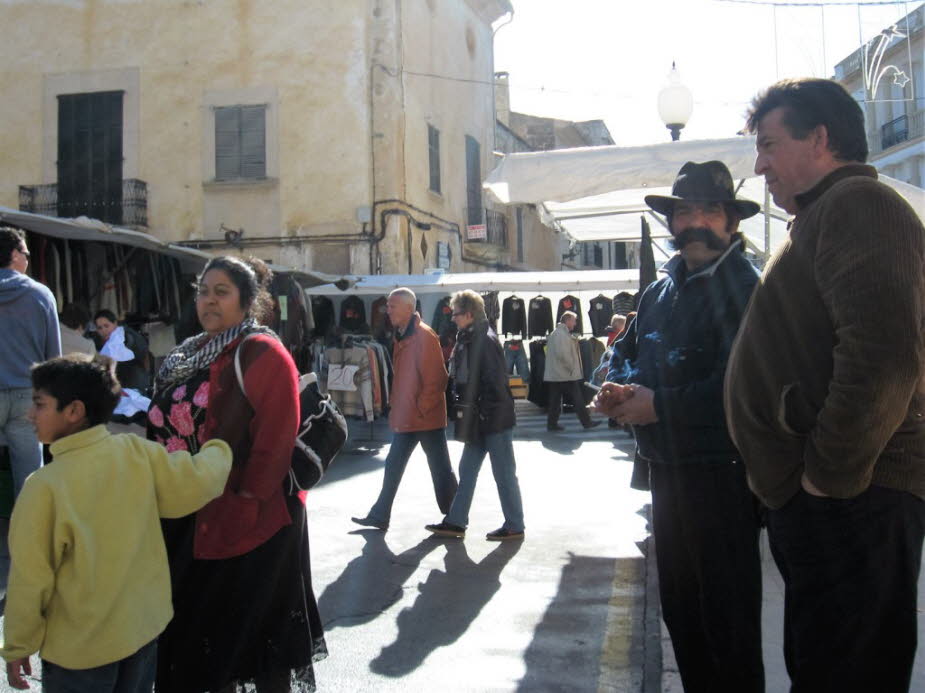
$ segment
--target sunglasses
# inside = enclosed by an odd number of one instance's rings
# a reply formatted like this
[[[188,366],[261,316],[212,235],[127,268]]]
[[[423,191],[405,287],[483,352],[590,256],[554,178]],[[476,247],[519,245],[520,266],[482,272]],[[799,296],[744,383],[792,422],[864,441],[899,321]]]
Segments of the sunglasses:
[[[467,312],[453,312],[452,314],[452,318],[453,317],[463,316],[467,314]]]

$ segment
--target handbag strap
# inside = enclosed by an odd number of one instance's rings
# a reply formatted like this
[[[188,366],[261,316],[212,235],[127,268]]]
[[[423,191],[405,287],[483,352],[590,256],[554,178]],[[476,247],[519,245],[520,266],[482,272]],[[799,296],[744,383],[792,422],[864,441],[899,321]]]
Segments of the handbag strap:
[[[247,398],[246,390],[244,384],[243,373],[240,361],[240,352],[244,342],[259,333],[252,333],[245,336],[238,345],[235,350],[234,365],[237,381],[242,392]]]

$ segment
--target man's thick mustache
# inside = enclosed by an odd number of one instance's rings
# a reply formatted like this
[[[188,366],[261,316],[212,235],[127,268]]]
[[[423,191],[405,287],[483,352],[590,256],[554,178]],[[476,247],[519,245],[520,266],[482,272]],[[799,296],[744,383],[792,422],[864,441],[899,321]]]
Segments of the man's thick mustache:
[[[709,249],[716,250],[722,250],[726,248],[721,239],[711,230],[707,227],[689,227],[676,234],[673,238],[669,240],[669,246],[674,250],[681,250],[687,245],[693,242],[703,242]]]

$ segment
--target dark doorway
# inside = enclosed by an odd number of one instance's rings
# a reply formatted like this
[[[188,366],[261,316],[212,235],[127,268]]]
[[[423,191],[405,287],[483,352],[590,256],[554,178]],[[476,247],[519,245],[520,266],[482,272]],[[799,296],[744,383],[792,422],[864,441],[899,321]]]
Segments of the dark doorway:
[[[114,224],[122,224],[123,112],[123,91],[59,95],[57,172],[58,190],[57,213],[59,217],[75,217],[83,215]]]

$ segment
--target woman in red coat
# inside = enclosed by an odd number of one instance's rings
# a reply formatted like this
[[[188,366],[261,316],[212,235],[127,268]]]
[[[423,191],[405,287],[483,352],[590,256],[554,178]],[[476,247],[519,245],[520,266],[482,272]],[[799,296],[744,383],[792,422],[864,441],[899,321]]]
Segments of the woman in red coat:
[[[315,690],[313,662],[326,656],[322,627],[311,585],[305,508],[300,499],[283,493],[299,422],[298,373],[290,355],[273,333],[257,322],[271,306],[267,288],[271,273],[261,261],[221,257],[209,261],[200,278],[195,307],[204,332],[185,341],[167,357],[157,376],[156,389],[148,415],[148,435],[171,450],[186,449],[196,453],[201,443],[214,436],[226,440],[234,452],[233,468],[223,494],[194,515],[163,523],[172,577],[174,617],[159,641],[157,690],[172,693],[233,690],[236,684],[253,683],[260,692]],[[233,361],[239,349],[245,389],[239,386]]]

